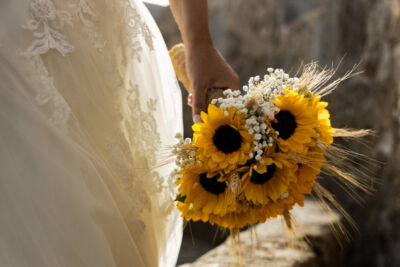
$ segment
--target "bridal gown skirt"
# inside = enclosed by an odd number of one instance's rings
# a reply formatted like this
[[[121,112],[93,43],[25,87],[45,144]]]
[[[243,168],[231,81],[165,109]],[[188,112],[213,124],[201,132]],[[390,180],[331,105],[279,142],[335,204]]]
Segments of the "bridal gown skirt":
[[[168,146],[173,145],[175,134],[182,132],[181,97],[165,45],[152,18],[142,3],[134,0],[0,0],[0,266],[88,266],[92,267],[107,266],[175,266],[181,240],[182,223],[173,201],[175,192],[173,182],[167,177],[175,166],[165,163]]]

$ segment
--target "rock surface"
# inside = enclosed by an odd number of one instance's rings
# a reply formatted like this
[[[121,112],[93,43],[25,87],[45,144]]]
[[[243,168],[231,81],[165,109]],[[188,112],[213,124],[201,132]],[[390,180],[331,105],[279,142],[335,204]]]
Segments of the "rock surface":
[[[335,214],[331,214],[320,208],[318,204],[308,200],[303,208],[299,207],[294,210],[296,220],[303,233],[298,236],[306,235],[310,244],[303,241],[300,242],[300,247],[290,246],[288,242],[287,234],[280,219],[273,219],[268,221],[264,224],[260,224],[256,226],[254,231],[249,229],[240,233],[242,257],[242,266],[251,267],[267,266],[276,267],[312,267],[323,266],[332,267],[342,266],[344,250],[340,248],[330,228],[330,225],[338,222],[339,217]],[[224,267],[238,266],[238,258],[234,258],[232,255],[231,237],[227,239],[223,244],[205,254],[193,263],[189,264],[180,265],[180,267],[201,267],[205,266]]]

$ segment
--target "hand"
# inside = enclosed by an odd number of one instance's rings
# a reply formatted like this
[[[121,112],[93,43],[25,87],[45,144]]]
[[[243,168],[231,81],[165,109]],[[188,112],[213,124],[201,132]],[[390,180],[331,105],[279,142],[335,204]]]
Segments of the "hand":
[[[190,85],[193,90],[193,96],[189,96],[189,104],[192,104],[192,111],[193,121],[196,123],[201,122],[200,112],[205,110],[207,102],[206,96],[208,88],[216,88],[237,90],[240,86],[239,78],[237,74],[230,66],[212,44],[197,44],[193,47],[186,47],[186,67]]]

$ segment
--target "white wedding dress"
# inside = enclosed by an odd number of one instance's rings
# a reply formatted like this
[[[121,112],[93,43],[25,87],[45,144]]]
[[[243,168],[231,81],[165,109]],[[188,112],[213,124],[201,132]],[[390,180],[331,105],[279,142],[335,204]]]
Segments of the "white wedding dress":
[[[180,245],[182,232],[182,223],[174,204],[174,184],[167,176],[174,167],[170,164],[160,164],[166,157],[167,147],[173,143],[175,134],[182,131],[181,97],[164,42],[154,22],[142,2],[135,0],[0,0],[0,266],[27,266],[31,267],[54,266],[88,267],[115,266],[175,266]]]

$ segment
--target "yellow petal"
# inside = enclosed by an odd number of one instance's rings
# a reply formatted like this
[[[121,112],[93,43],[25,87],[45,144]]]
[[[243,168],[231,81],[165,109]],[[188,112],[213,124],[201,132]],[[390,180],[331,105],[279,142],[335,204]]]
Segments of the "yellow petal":
[[[202,127],[204,124],[205,123],[197,123],[192,125],[192,130],[196,132],[200,131]]]
[[[194,202],[193,203],[193,209],[197,210],[202,208],[207,201],[208,199],[208,193],[204,191],[197,195],[197,196]]]
[[[201,118],[204,123],[207,123],[208,117],[207,113],[206,113],[202,111],[200,113]]]
[[[211,156],[212,160],[219,163],[220,162],[224,161],[226,157],[227,156],[223,153],[219,151],[216,152],[211,154]]]
[[[209,214],[213,212],[214,211],[217,200],[217,196],[210,193],[207,201],[205,205],[202,210],[205,213]]]
[[[235,152],[231,154],[229,158],[229,163],[232,164],[236,164],[234,163],[238,162],[239,158],[239,153],[237,152]]]

